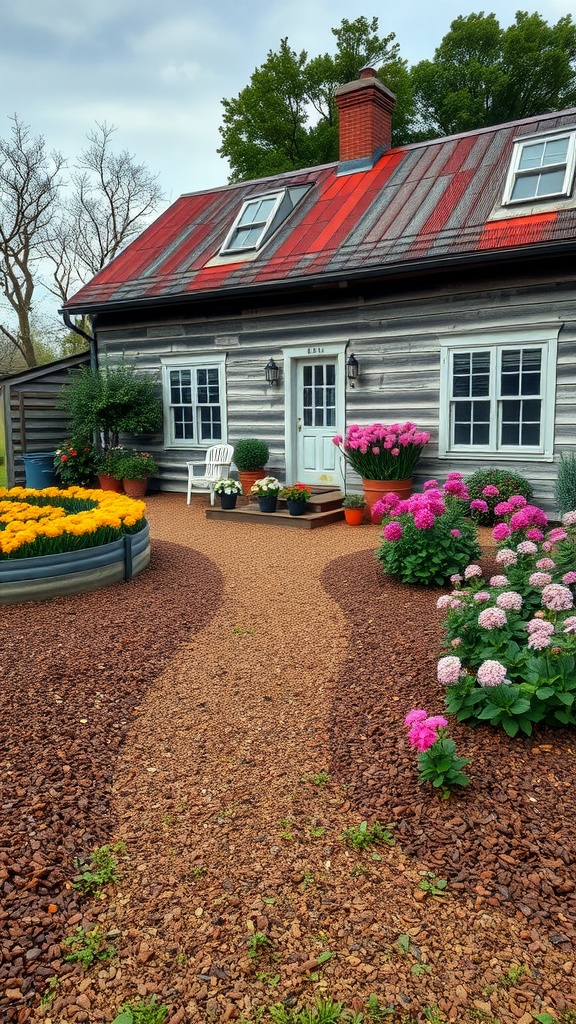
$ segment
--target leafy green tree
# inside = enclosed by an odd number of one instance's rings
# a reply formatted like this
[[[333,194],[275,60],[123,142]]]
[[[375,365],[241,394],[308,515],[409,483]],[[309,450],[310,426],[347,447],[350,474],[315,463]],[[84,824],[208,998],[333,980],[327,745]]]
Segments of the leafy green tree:
[[[518,11],[513,25],[503,30],[494,14],[474,13],[454,20],[431,61],[422,61],[411,69],[410,75],[417,115],[416,137],[425,138],[456,133],[560,109],[576,103],[576,27],[569,14],[550,27],[539,14]]]
[[[117,447],[120,433],[132,435],[154,433],[160,428],[162,420],[162,404],[156,393],[156,381],[153,375],[138,371],[130,364],[121,363],[117,365],[105,365],[98,368],[85,366],[69,372],[69,381],[62,389],[58,405],[69,413],[71,419],[70,428],[71,436],[79,440],[92,438],[94,434],[100,434],[104,448]]]
[[[338,120],[333,95],[338,86],[356,78],[363,66],[369,65],[380,69],[380,77],[397,96],[396,141],[405,133],[412,111],[408,68],[402,59],[393,33],[385,37],[378,36],[378,19],[360,17],[354,21],[343,20],[339,28],[331,29],[337,43],[334,55],[326,53],[310,59],[306,51],[296,52],[290,48],[287,38],[281,40],[279,51],[270,51],[264,64],[255,70],[248,85],[234,99],[223,99],[224,114],[221,128],[222,144],[218,152],[229,160],[231,169],[230,180],[236,181],[267,176],[289,170],[330,162],[338,159]]]

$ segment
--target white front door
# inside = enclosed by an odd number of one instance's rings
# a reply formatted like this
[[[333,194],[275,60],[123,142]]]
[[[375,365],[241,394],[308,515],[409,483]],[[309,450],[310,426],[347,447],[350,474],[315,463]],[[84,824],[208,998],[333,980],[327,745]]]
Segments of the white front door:
[[[340,486],[339,452],[332,440],[341,418],[338,406],[340,391],[337,378],[338,360],[334,358],[314,358],[297,360],[296,369],[296,480],[304,483]]]

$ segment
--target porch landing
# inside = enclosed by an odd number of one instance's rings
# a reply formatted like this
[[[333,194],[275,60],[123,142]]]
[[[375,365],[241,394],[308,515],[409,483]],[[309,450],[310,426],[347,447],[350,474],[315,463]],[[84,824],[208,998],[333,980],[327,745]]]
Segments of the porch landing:
[[[239,522],[246,522],[308,530],[323,526],[333,522],[343,520],[344,514],[342,507],[343,496],[340,490],[323,487],[311,487],[312,493],[305,513],[301,516],[291,516],[287,510],[284,499],[279,499],[276,513],[260,513],[257,502],[253,501],[232,510],[224,510],[216,506],[211,506],[205,510],[206,518]]]

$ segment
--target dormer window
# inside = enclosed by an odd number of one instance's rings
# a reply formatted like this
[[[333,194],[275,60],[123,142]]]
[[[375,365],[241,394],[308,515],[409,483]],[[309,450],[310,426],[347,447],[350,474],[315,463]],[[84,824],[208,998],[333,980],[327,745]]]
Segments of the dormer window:
[[[545,136],[525,137],[515,143],[503,200],[504,205],[530,203],[540,200],[569,197],[572,191],[575,165],[575,131]]]
[[[221,255],[252,252],[261,248],[284,221],[298,202],[309,189],[310,184],[293,186],[274,192],[252,197],[244,201],[243,205],[226,238],[220,251]]]

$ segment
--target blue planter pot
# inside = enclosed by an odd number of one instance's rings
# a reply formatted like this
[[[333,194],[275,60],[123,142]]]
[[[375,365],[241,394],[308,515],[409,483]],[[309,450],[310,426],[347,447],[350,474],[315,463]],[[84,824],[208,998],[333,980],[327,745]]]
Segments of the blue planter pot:
[[[290,499],[287,499],[286,503],[290,516],[299,516],[305,514],[307,502],[305,501],[298,501]]]
[[[26,487],[36,489],[42,489],[58,485],[53,463],[56,452],[39,452],[26,454],[22,456],[24,462],[25,474],[25,483]]]
[[[277,496],[272,497],[258,497],[259,510],[262,512],[272,513],[276,511],[277,503]]]

